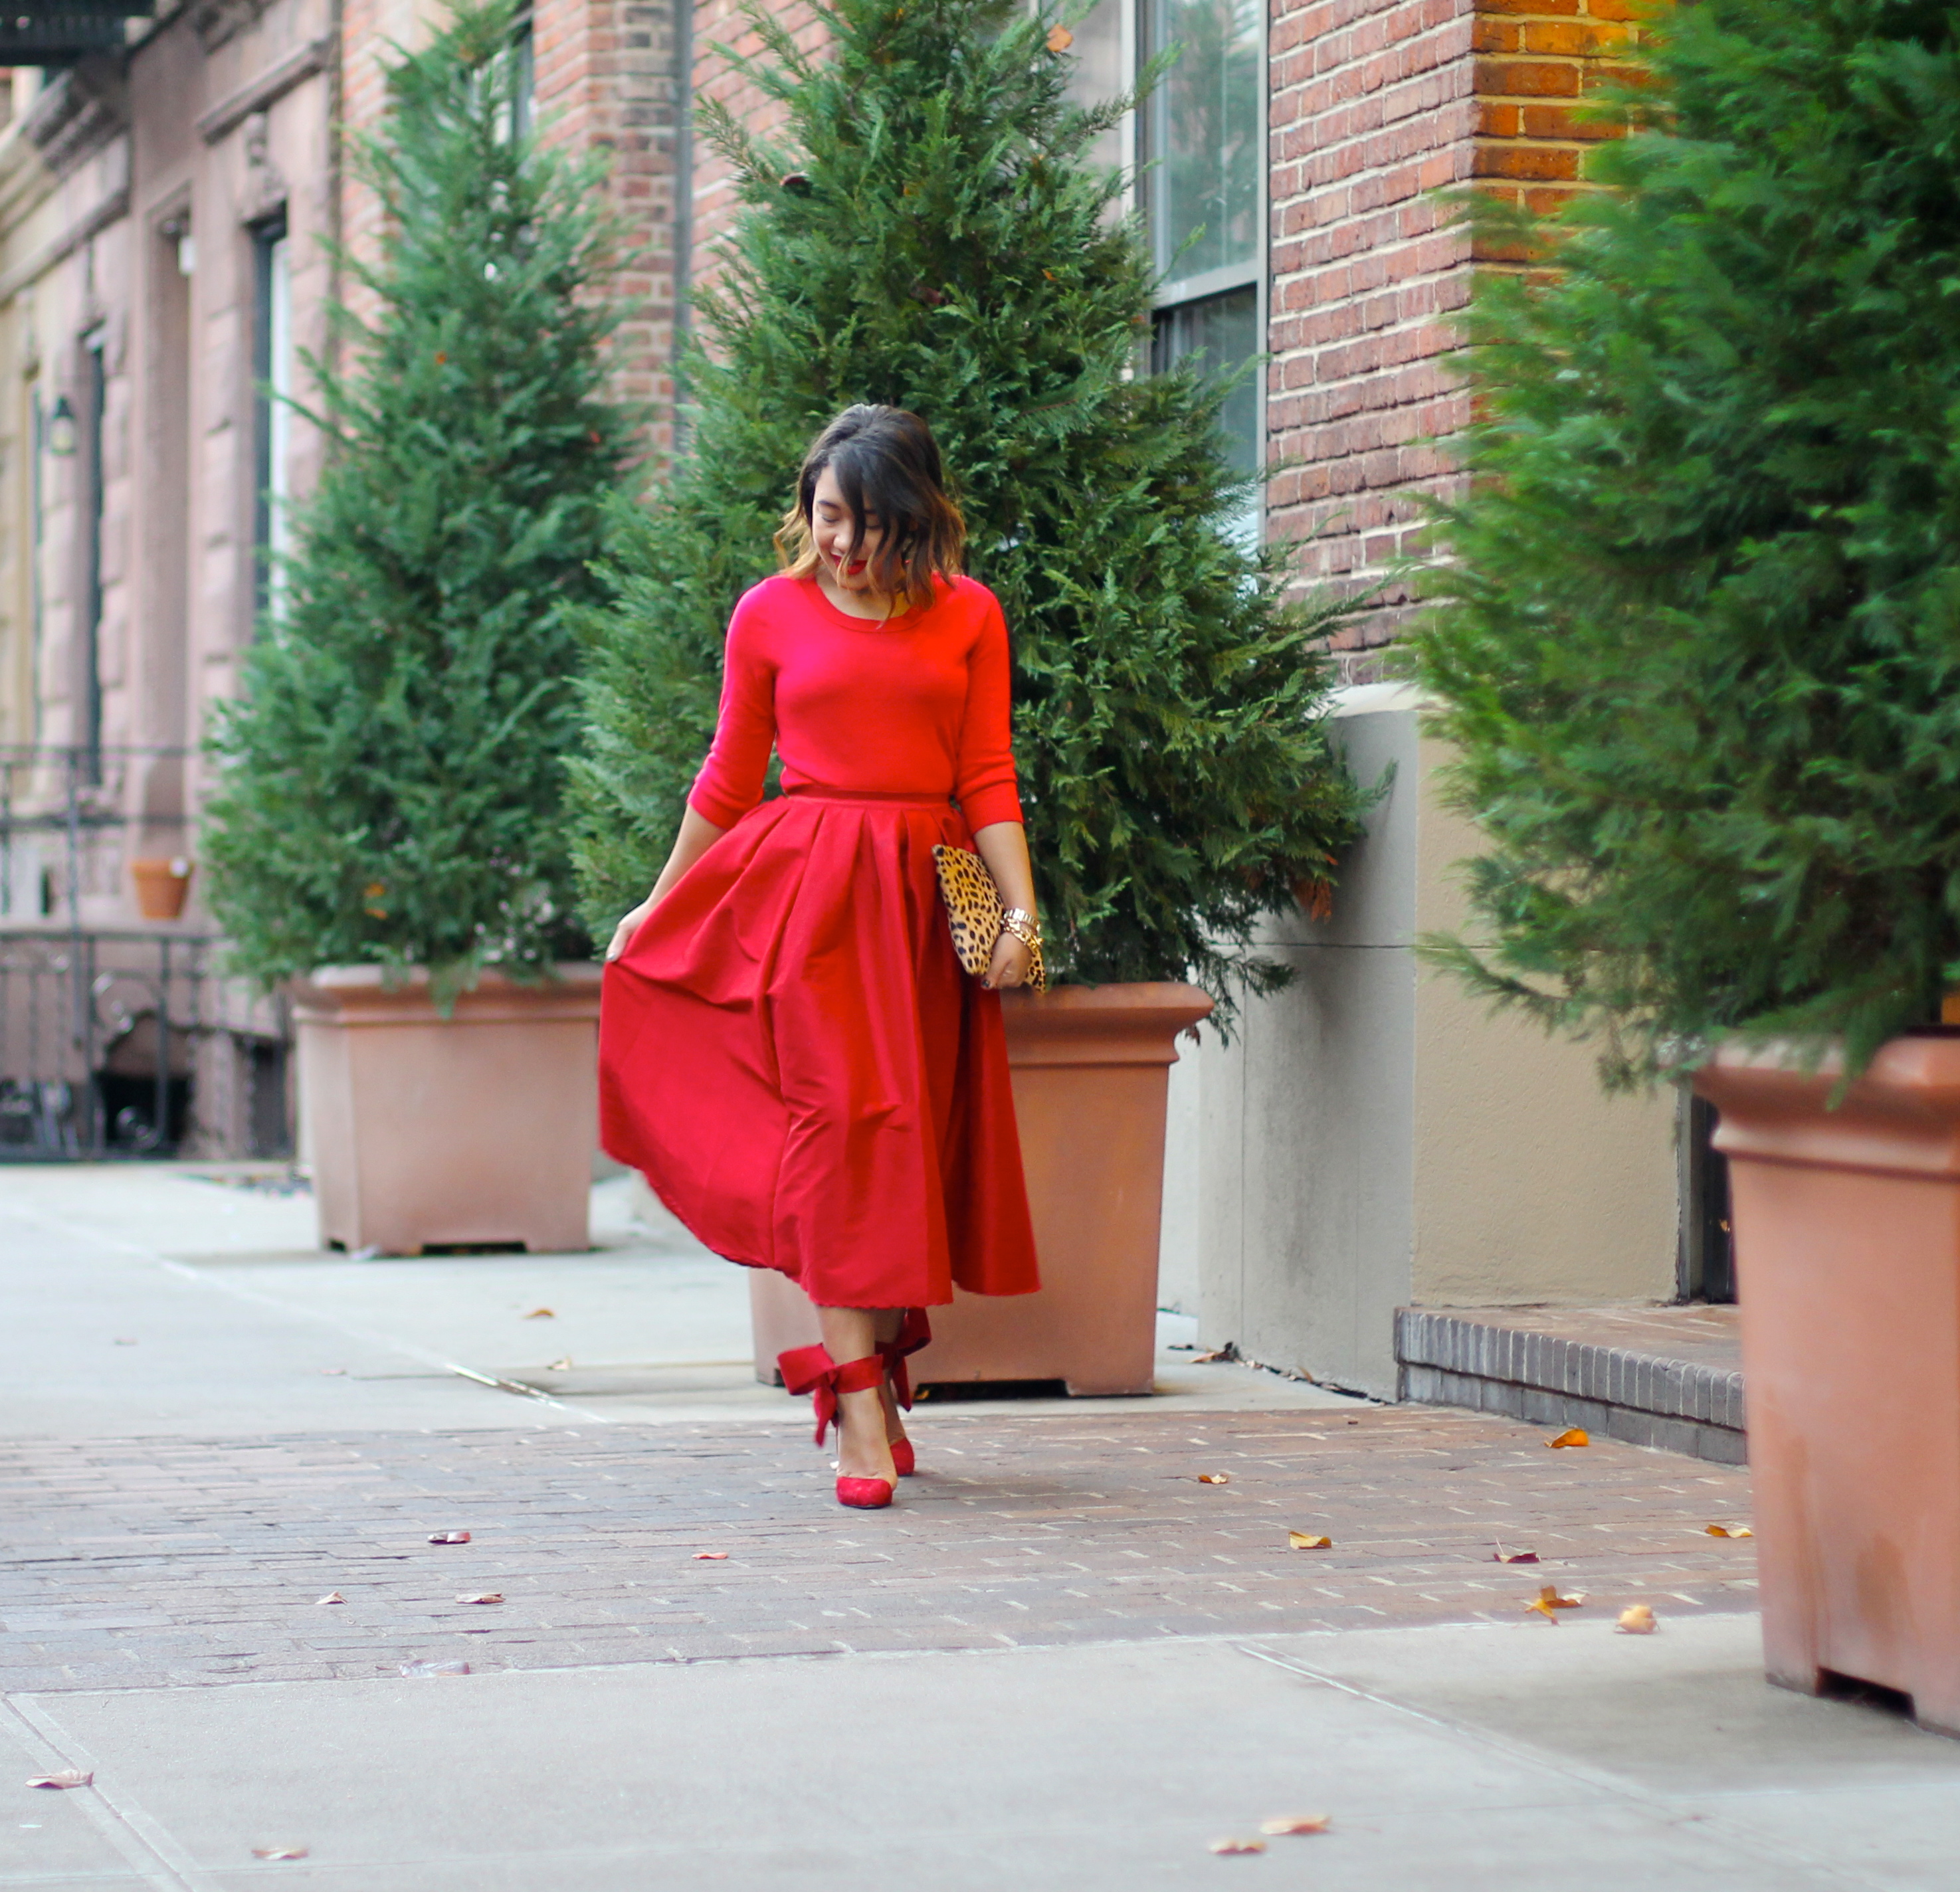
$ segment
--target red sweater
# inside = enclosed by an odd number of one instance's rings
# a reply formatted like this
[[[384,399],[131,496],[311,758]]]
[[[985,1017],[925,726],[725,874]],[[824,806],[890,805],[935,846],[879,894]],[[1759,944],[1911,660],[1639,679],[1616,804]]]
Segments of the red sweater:
[[[777,575],[744,594],[730,618],[716,737],[689,797],[689,805],[715,825],[727,828],[761,801],[772,746],[781,753],[785,785],[958,799],[969,829],[1022,819],[1010,736],[1010,663],[1004,621],[998,603],[987,588],[964,577],[938,586],[933,603],[886,622],[854,618],[832,604],[816,581]]]

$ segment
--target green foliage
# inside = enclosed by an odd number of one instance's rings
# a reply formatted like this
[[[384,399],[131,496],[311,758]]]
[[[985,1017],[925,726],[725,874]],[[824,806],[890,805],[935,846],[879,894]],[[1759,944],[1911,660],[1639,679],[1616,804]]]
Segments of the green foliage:
[[[620,313],[599,297],[616,248],[595,168],[511,137],[510,7],[465,5],[426,49],[392,68],[389,116],[355,159],[388,212],[376,258],[342,261],[376,310],[370,321],[333,310],[348,366],[308,358],[329,450],[319,486],[294,517],[294,550],[246,666],[242,696],[218,718],[209,746],[221,771],[204,838],[215,904],[243,969],[269,981],[329,962],[429,967],[451,984],[487,962],[523,975],[590,950],[576,921],[562,809],[564,757],[578,739],[571,609],[596,595],[589,566],[603,543],[604,498],[616,487],[631,444],[632,418],[606,399],[607,340]]]
[[[1468,357],[1482,415],[1468,440],[1473,494],[1449,517],[1450,599],[1418,641],[1421,676],[1447,705],[1438,723],[1462,749],[1452,790],[1491,844],[1471,869],[1475,939],[1436,948],[1495,1000],[1525,1005],[1551,1026],[1600,1038],[1608,1081],[1632,1083],[1701,1060],[1724,1035],[1843,1038],[1854,1072],[1888,1036],[1936,1019],[1942,989],[1960,978],[1960,14],[1930,0],[1704,0],[1662,16],[1649,83],[1619,104],[1631,137],[1600,152],[1596,176],[1612,186],[1531,236],[1558,269],[1481,284]]]
[[[765,14],[751,16],[767,50],[748,70],[784,111],[784,144],[756,139],[708,101],[704,129],[736,169],[742,204],[715,286],[698,300],[708,345],[692,355],[693,450],[647,509],[619,508],[612,607],[588,618],[590,742],[574,771],[584,911],[597,932],[644,895],[663,860],[713,727],[724,628],[736,598],[775,566],[769,537],[792,498],[795,469],[817,428],[850,402],[891,402],[926,416],[955,475],[971,531],[969,569],[1000,596],[1016,647],[1017,751],[1053,970],[1078,981],[1198,977],[1222,1000],[1235,970],[1262,989],[1284,975],[1245,949],[1256,917],[1289,904],[1294,882],[1322,876],[1354,829],[1356,796],[1330,758],[1318,718],[1327,676],[1315,644],[1334,610],[1282,608],[1276,565],[1240,548],[1230,522],[1249,493],[1223,466],[1217,417],[1225,384],[1188,369],[1157,377],[1132,373],[1147,326],[1149,278],[1137,229],[1108,215],[1118,183],[1086,161],[1090,142],[1122,110],[1078,111],[1064,97],[1068,63],[1044,43],[1051,27],[1012,0],[826,0],[822,58],[806,58]]]

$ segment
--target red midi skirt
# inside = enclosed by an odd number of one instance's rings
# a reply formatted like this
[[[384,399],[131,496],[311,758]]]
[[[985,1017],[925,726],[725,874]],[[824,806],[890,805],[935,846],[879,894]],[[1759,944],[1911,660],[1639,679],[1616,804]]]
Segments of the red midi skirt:
[[[641,1172],[664,1203],[711,1250],[744,1265],[774,1267],[798,1282],[817,1305],[866,1308],[921,1307],[950,1302],[953,1286],[989,1295],[1032,1292],[1039,1286],[1012,1099],[1000,1000],[959,968],[937,890],[933,846],[973,843],[950,803],[804,789],[761,804],[716,841],[646,921],[605,975],[600,1032],[601,1131],[606,1152]]]

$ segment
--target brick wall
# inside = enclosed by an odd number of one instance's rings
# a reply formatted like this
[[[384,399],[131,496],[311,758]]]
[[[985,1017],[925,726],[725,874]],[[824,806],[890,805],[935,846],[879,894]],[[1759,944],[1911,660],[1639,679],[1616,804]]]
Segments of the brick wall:
[[[725,45],[743,56],[761,52],[762,38],[745,21],[739,0],[699,0],[695,12],[694,81],[697,94],[714,98],[752,133],[766,138],[780,131],[781,109],[731,65],[721,49]],[[696,137],[692,156],[692,279],[697,285],[711,282],[718,269],[713,246],[735,214],[737,203],[731,168],[703,139]],[[823,46],[824,27],[804,0],[772,0],[771,11],[806,55],[816,53]]]
[[[1418,494],[1447,484],[1449,465],[1430,439],[1461,424],[1464,401],[1440,358],[1449,341],[1448,320],[1468,292],[1468,246],[1427,193],[1470,180],[1475,151],[1472,0],[1275,0],[1271,24],[1271,239],[1268,422],[1271,459],[1298,464],[1275,476],[1268,494],[1271,536],[1305,541],[1296,564],[1303,581],[1359,588],[1386,569],[1419,524]],[[1341,641],[1349,649],[1376,645],[1393,634],[1395,613],[1388,610],[1351,628]]]
[[[644,254],[619,285],[639,307],[620,337],[619,394],[651,409],[648,450],[657,456],[671,446],[676,269],[675,250],[677,109],[673,7],[670,0],[536,0],[533,22],[538,117],[549,139],[575,149],[603,148],[610,156],[609,192],[628,220],[630,240]],[[352,130],[371,129],[386,108],[385,70],[393,43],[414,46],[425,40],[436,10],[431,0],[344,0],[342,17],[343,122]],[[371,194],[348,177],[343,191],[342,224],[347,240],[357,247],[372,242],[380,213]]]
[[[1467,418],[1467,399],[1445,361],[1478,259],[1430,192],[1473,183],[1548,209],[1580,186],[1580,155],[1600,132],[1580,122],[1576,108],[1603,83],[1629,33],[1630,0],[1274,0],[1270,27],[1271,276],[1267,419],[1273,461],[1298,463],[1274,479],[1268,496],[1270,536],[1303,541],[1296,565],[1302,581],[1357,591],[1377,582],[1423,542],[1422,494],[1447,492],[1455,476],[1441,442]],[[1391,586],[1380,609],[1356,623],[1341,638],[1350,675],[1372,675],[1370,652],[1393,638],[1407,594]]]
[[[1582,114],[1587,98],[1624,69],[1614,62],[1633,33],[1634,0],[1478,0],[1475,32],[1475,87],[1477,102],[1475,173],[1485,189],[1545,212],[1554,210],[1577,188],[1586,148],[1609,134]]]

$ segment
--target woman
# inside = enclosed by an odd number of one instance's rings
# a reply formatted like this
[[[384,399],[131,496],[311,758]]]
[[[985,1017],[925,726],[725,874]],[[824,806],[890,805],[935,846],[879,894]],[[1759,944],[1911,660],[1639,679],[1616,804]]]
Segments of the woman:
[[[959,571],[965,532],[925,422],[892,407],[856,405],[839,415],[810,447],[778,543],[787,568],[746,593],[730,622],[718,729],[670,858],[648,898],[621,920],[609,948],[601,1032],[602,1130],[608,1152],[643,1171],[665,1203],[713,1250],[797,1280],[817,1308],[824,1343],[781,1356],[786,1385],[815,1394],[819,1445],[833,1412],[840,1429],[838,1500],[863,1509],[886,1506],[914,1458],[898,1412],[910,1402],[902,1359],[930,1337],[924,1310],[968,1292],[1020,1294],[1039,1286],[997,993],[1028,977],[1037,940],[1034,891],[1010,742],[1010,651],[998,602]],[[1010,914],[983,980],[962,972],[937,891],[933,849],[939,843],[978,849]],[[781,758],[783,795],[762,801],[772,747]]]

